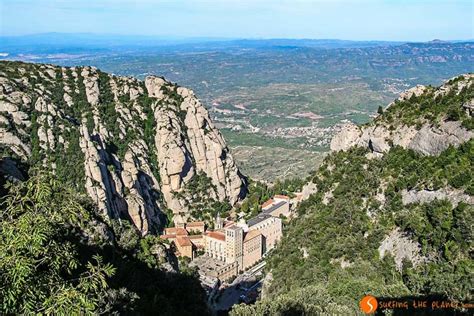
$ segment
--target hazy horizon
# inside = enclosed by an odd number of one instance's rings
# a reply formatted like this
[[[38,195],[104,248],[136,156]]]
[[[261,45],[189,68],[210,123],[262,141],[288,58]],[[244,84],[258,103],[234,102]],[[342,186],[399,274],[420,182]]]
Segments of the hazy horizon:
[[[474,38],[473,3],[468,0],[447,1],[441,0],[387,0],[383,1],[367,0],[357,1],[341,0],[282,0],[278,1],[260,0],[232,0],[228,1],[208,0],[191,1],[187,0],[134,0],[99,0],[92,3],[76,0],[20,0],[13,2],[0,0],[0,36],[17,36],[47,33],[84,34],[123,36],[148,36],[165,38],[194,39],[198,38],[221,39],[336,39],[356,41],[383,41],[426,42],[434,39],[447,40],[469,40]]]
[[[299,38],[295,37],[223,37],[201,36],[184,36],[162,35],[131,34],[111,33],[74,32],[73,32],[44,32],[40,33],[34,33],[11,35],[6,35],[0,34],[0,37],[27,37],[34,36],[57,35],[77,35],[103,37],[123,37],[127,38],[134,37],[138,37],[152,39],[183,40],[201,40],[224,41],[255,40],[262,40],[260,41],[272,40],[319,41],[337,41],[360,42],[383,42],[406,43],[424,43],[437,40],[449,42],[469,42],[474,41],[474,37],[466,38],[434,38],[426,40],[422,40],[418,41],[414,40],[389,40],[376,38],[358,39],[357,40],[344,38],[326,38],[320,37],[316,38],[304,37]]]

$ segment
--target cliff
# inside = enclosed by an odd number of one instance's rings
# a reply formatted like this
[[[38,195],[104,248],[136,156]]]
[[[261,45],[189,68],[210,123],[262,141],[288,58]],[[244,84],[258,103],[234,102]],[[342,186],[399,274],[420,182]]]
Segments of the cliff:
[[[205,212],[213,205],[232,205],[246,195],[246,185],[222,136],[211,121],[207,111],[191,90],[178,86],[159,77],[149,76],[144,81],[107,74],[93,67],[59,67],[50,65],[13,62],[0,62],[0,148],[3,159],[9,161],[6,174],[12,176],[23,166],[51,170],[62,180],[87,193],[97,206],[104,218],[129,218],[143,234],[157,229],[164,224],[165,214],[177,221],[182,221],[191,216],[204,218],[208,216]]]
[[[357,126],[353,124],[348,124],[332,139],[330,147],[332,151],[347,150],[353,146],[368,147],[374,155],[380,155],[390,150],[394,146],[400,146],[427,155],[437,155],[450,146],[456,147],[474,137],[474,132],[467,127],[473,114],[474,104],[473,88],[474,74],[466,74],[449,80],[441,86],[436,88],[419,85],[404,92],[398,99],[387,106],[383,114],[370,123],[364,126]]]

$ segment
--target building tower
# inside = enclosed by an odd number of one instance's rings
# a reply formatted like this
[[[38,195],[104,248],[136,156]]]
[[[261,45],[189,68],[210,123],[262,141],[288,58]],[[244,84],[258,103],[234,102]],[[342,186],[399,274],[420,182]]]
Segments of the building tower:
[[[224,225],[223,224],[223,220],[220,216],[220,212],[219,211],[216,217],[215,224],[215,230],[217,230],[222,229]]]
[[[225,229],[226,258],[226,263],[230,263],[237,262],[239,270],[243,270],[243,229],[240,227],[234,225]]]

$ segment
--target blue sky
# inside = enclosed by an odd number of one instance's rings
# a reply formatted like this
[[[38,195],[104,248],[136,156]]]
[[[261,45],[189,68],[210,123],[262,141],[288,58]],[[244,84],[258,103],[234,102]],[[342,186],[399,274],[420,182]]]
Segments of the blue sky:
[[[0,0],[0,34],[5,35],[17,35],[50,32],[112,34],[133,34],[178,37],[276,38],[333,38],[359,40],[397,40],[424,41],[436,38],[443,39],[474,39],[474,0],[288,0],[79,0]]]

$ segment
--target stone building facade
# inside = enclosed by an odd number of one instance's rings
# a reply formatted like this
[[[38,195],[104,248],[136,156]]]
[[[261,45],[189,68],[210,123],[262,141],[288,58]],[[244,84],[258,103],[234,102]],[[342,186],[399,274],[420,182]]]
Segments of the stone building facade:
[[[242,228],[235,225],[225,228],[226,254],[226,262],[229,263],[233,262],[237,262],[239,269],[243,271],[243,238],[244,232]]]
[[[242,271],[247,269],[262,259],[264,253],[273,248],[282,236],[282,222],[280,218],[264,213],[262,213],[245,223],[225,222],[218,218],[216,220],[216,231],[207,231],[204,235],[205,244],[204,248],[207,255],[211,258],[223,261],[227,264],[236,262],[238,271]]]
[[[265,253],[275,247],[275,246],[282,236],[282,221],[280,218],[271,216],[270,214],[261,213],[247,222],[249,232],[250,231],[258,231],[262,234],[263,238],[263,253]]]
[[[191,259],[194,259],[195,252],[197,249],[201,249],[205,248],[203,237],[203,233],[205,232],[205,226],[204,222],[191,222],[189,223],[183,223],[177,227],[173,227],[165,228],[164,234],[160,236],[163,239],[169,240],[174,244],[176,251],[176,256],[180,256],[187,257]]]
[[[262,245],[263,237],[259,231],[255,230],[254,231],[250,231],[246,234],[243,245],[243,262],[242,264],[243,270],[246,270],[252,266],[259,261],[262,257],[263,243]]]
[[[173,241],[176,247],[177,255],[184,256],[194,259],[195,250],[202,249],[207,256],[197,258],[208,264],[202,264],[208,267],[206,274],[224,280],[236,275],[241,271],[248,269],[262,259],[263,255],[275,246],[282,236],[282,220],[272,215],[285,213],[289,202],[285,197],[275,196],[267,206],[262,213],[251,219],[247,223],[243,222],[236,223],[224,220],[218,215],[215,221],[215,230],[206,231],[204,222],[183,223],[179,227],[167,228],[161,237]]]
[[[226,262],[226,246],[225,233],[218,231],[208,231],[204,236],[204,248],[207,255],[212,258],[222,261]]]

